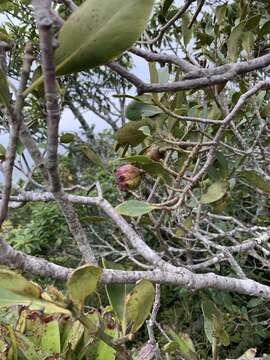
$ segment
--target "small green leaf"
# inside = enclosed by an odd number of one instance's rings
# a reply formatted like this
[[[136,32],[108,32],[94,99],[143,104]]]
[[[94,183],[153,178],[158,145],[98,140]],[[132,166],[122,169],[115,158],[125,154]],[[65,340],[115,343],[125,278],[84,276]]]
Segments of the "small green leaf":
[[[241,356],[239,356],[241,357],[235,360],[253,360],[255,359],[257,350],[255,348],[251,348],[249,349]]]
[[[270,32],[270,20],[269,20],[265,22],[259,31],[259,37],[262,37],[269,34]]]
[[[66,132],[68,133],[63,133],[60,137],[60,142],[66,144],[68,144],[74,141],[75,139],[75,135],[72,133],[70,133]]]
[[[146,280],[142,280],[138,282],[138,283],[130,294],[126,297],[126,320],[127,328],[131,325],[131,333],[138,331],[148,317],[151,311],[152,306],[154,301],[155,294],[155,290],[153,284]]]
[[[83,335],[84,331],[84,327],[78,320],[73,323],[66,336],[66,338],[63,347],[63,352],[70,348],[70,350],[74,351],[79,343]]]
[[[198,359],[194,345],[189,335],[185,333],[180,334],[179,337],[176,332],[169,328],[167,331],[169,336],[171,337],[173,341],[171,343],[167,344],[167,351],[172,351],[177,349],[180,353],[183,358],[187,360],[198,360]]]
[[[85,265],[80,267],[73,271],[69,277],[67,284],[70,299],[76,304],[80,306],[84,304],[85,299],[94,292],[96,288],[102,272],[102,269],[94,266],[89,265]]]
[[[115,209],[120,215],[123,215],[133,217],[137,217],[148,213],[155,209],[156,208],[146,202],[135,200],[129,200],[117,206]]]
[[[218,181],[214,183],[208,188],[206,193],[202,195],[201,200],[200,200],[202,204],[208,204],[213,203],[219,200],[226,194],[228,185],[227,182],[222,181]]]
[[[262,177],[263,176],[259,174],[255,171],[251,170],[250,171],[246,170],[247,171],[241,171],[238,175],[239,177],[243,179],[251,186],[257,188],[262,191],[266,193],[270,193],[270,183]]]
[[[154,116],[163,112],[159,107],[149,104],[137,101],[132,101],[127,107],[125,113],[126,116],[129,120],[134,121],[138,121],[142,119],[144,117],[149,117]]]

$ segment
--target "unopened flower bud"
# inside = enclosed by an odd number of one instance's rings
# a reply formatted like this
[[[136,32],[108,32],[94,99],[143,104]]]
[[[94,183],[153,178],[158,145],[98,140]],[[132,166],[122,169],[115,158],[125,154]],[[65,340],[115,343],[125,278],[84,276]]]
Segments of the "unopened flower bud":
[[[164,158],[165,152],[160,150],[157,146],[151,146],[145,151],[145,155],[155,161],[159,161]]]
[[[125,164],[127,165],[123,165],[116,169],[115,174],[119,188],[119,189],[123,191],[128,190],[135,189],[140,185],[141,181],[141,170],[136,167],[130,164]]]

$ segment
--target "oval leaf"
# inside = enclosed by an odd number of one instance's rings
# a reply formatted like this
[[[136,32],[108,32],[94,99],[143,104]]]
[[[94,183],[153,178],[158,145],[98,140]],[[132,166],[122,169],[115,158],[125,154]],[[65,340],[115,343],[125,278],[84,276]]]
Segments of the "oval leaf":
[[[152,211],[155,207],[154,207],[150,204],[146,202],[135,200],[130,200],[118,205],[115,209],[118,214],[133,217],[137,217],[148,213]]]
[[[259,189],[266,193],[270,193],[270,183],[265,180],[262,176],[255,171],[251,170],[249,171],[243,171],[239,173],[239,177],[242,178],[251,186]]]
[[[72,272],[67,283],[69,294],[70,299],[77,305],[83,305],[85,300],[89,295],[95,291],[98,282],[102,273],[102,269],[100,268],[89,265],[85,265],[80,267]]]
[[[221,199],[226,194],[227,190],[227,183],[222,181],[218,181],[214,183],[208,188],[206,193],[202,195],[201,199],[201,203],[204,204],[208,204],[213,203]]]
[[[128,119],[132,121],[136,121],[140,120],[144,117],[150,117],[159,114],[163,112],[160,108],[154,105],[148,104],[141,102],[137,101],[133,101],[127,106],[125,114]]]
[[[141,280],[135,287],[131,293],[127,296],[126,301],[126,328],[131,327],[131,333],[138,331],[150,314],[151,310],[154,300],[155,295],[155,291],[154,287],[152,283],[146,280]]]

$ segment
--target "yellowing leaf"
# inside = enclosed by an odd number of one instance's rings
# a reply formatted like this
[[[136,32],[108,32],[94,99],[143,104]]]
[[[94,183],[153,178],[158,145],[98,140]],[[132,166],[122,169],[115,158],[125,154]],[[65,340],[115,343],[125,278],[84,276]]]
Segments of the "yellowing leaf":
[[[82,306],[85,300],[91,293],[95,291],[96,287],[101,275],[102,269],[94,266],[89,265],[85,265],[78,268],[72,272],[67,283],[70,299],[76,304]]]
[[[22,276],[13,271],[6,269],[1,269],[0,272],[0,287],[11,291],[15,293],[36,298],[40,298],[41,294],[41,290],[39,286],[27,280]]]
[[[135,287],[131,293],[127,296],[126,301],[126,323],[127,327],[131,326],[131,332],[134,333],[138,331],[150,314],[154,299],[155,291],[154,287],[151,282],[145,280],[141,280]],[[124,325],[123,328],[127,328]]]

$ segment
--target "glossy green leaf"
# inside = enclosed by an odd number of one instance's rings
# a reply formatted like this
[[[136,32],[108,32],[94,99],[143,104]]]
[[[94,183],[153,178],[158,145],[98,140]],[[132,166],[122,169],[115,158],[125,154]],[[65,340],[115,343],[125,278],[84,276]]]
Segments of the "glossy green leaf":
[[[113,284],[107,284],[106,287],[106,291],[110,304],[112,307],[115,314],[120,322],[121,324],[123,321],[125,316],[126,306],[125,299],[129,292],[131,292],[135,285],[131,284],[115,284],[111,283]],[[102,260],[104,268],[109,269],[126,270],[119,264],[115,264],[104,259]]]
[[[60,353],[61,349],[60,334],[59,323],[57,319],[54,319],[54,320],[47,322],[44,327],[44,330],[41,342],[41,347],[43,351],[50,353]]]
[[[116,0],[112,1],[102,0],[86,0],[71,15],[61,28],[58,39],[60,44],[55,53],[56,74],[61,75],[68,74],[89,69],[106,64],[119,56],[136,42],[145,28],[155,0]],[[40,77],[31,87],[27,92],[30,92],[44,80]]]
[[[124,158],[126,161],[130,162],[138,167],[142,169],[150,175],[156,177],[161,177],[164,182],[169,183],[171,182],[171,177],[169,173],[168,172],[159,161],[155,161],[148,157],[144,155],[138,155],[134,156],[131,156]]]
[[[132,291],[126,298],[126,319],[127,329],[131,325],[131,333],[138,331],[148,317],[151,311],[154,300],[155,295],[155,291],[154,287],[152,283],[146,280],[142,280],[138,282],[138,283]]]
[[[141,102],[137,101],[133,101],[131,102],[130,102],[126,109],[125,114],[128,119],[132,121],[136,121],[140,120],[144,117],[149,117],[154,116],[163,112],[159,107]]]
[[[228,185],[227,182],[222,181],[218,181],[209,186],[206,193],[201,196],[201,198],[200,202],[203,204],[208,204],[213,203],[219,200],[226,194]]]
[[[259,31],[259,36],[262,37],[269,34],[270,32],[270,20],[269,20],[265,22]]]
[[[119,205],[115,208],[118,214],[127,216],[132,217],[136,217],[141,216],[150,212],[156,208],[150,204],[146,202],[135,200],[128,200]]]
[[[90,295],[95,291],[103,269],[93,266],[89,265],[85,265],[80,267],[73,271],[69,277],[67,284],[70,299],[77,305],[83,305],[86,298]]]
[[[238,175],[238,176],[246,181],[249,185],[262,191],[266,193],[270,193],[270,183],[266,180],[264,179],[262,175],[258,174],[256,171],[252,170],[248,170],[244,171],[241,171]]]

